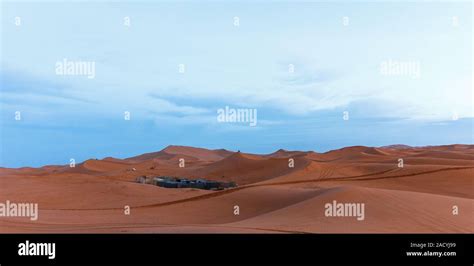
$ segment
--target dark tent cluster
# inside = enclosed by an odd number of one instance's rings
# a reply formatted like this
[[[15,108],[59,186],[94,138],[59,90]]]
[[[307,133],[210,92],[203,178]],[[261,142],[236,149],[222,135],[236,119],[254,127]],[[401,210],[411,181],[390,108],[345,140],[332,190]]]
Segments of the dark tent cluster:
[[[176,177],[160,176],[149,178],[151,177],[142,176],[137,178],[137,182],[140,183],[150,184],[162,187],[169,188],[192,188],[210,190],[220,190],[228,188],[232,188],[237,186],[235,182],[224,182],[202,179],[192,179]]]

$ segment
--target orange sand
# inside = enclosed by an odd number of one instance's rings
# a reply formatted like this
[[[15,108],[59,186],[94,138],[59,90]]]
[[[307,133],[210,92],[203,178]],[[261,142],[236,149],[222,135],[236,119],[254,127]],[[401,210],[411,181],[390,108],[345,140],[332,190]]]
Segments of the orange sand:
[[[71,168],[67,166],[47,166],[40,168],[0,169],[0,201],[39,203],[39,219],[0,217],[0,232],[56,233],[109,232],[213,233],[290,233],[294,232],[329,233],[427,232],[431,233],[474,232],[474,145],[452,145],[412,148],[401,144],[378,148],[358,146],[322,153],[279,150],[269,155],[258,155],[180,146],[170,146],[161,151],[124,159],[107,158],[100,160],[88,160]],[[222,191],[211,191],[192,189],[168,189],[134,182],[135,178],[142,175],[166,175],[237,182],[239,187]],[[365,203],[365,220],[357,221],[355,217],[325,217],[325,204],[334,201],[345,203]],[[123,214],[125,205],[132,207],[130,215]],[[183,169],[178,166],[180,157],[187,162]],[[404,158],[404,168],[398,168],[398,158]],[[459,210],[458,216],[451,213],[455,204]],[[241,213],[234,216],[234,208],[238,204]],[[294,160],[294,168],[288,166],[290,157]]]

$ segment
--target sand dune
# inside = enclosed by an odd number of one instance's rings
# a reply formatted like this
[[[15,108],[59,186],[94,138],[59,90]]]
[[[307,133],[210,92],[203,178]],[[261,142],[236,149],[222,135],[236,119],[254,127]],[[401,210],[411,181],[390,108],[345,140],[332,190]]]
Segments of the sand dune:
[[[237,182],[241,185],[253,183],[269,179],[295,171],[302,168],[310,162],[307,159],[298,157],[294,158],[295,164],[294,168],[289,168],[289,162],[287,158],[271,158],[257,157],[254,155],[247,155],[239,153],[236,153],[221,160],[205,166],[200,169],[196,170],[196,174],[218,180],[231,180]]]
[[[219,160],[228,156],[232,154],[233,152],[224,149],[212,150],[201,148],[171,145],[158,152],[147,153],[145,154],[133,157],[127,158],[127,160],[137,161],[141,161],[153,159],[164,159],[166,160],[174,157],[185,156],[199,160],[208,161],[212,161]]]
[[[342,232],[346,233],[359,232],[373,232],[375,227],[377,232],[402,232],[406,233],[423,232],[472,232],[473,228],[472,222],[473,218],[472,200],[421,193],[379,189],[347,187],[328,188],[327,191],[309,199],[269,213],[234,223],[239,226],[285,230],[291,230],[301,232]],[[334,200],[341,202],[359,202],[365,204],[366,211],[364,221],[359,221],[353,217],[324,217],[324,205]],[[457,205],[464,212],[457,216],[452,215],[452,205]]]
[[[455,145],[421,147],[398,145],[375,147],[353,146],[323,153],[279,150],[267,155],[259,155],[236,152],[179,146],[169,146],[163,150],[124,159],[108,157],[101,160],[93,159],[78,163],[73,169],[67,165],[54,165],[37,168],[0,169],[0,201],[39,203],[40,215],[36,222],[23,217],[10,218],[0,217],[0,232],[168,232],[199,233],[222,232],[243,233],[346,232],[427,232],[431,233],[448,232],[473,232],[474,200],[474,145]],[[193,189],[169,189],[135,182],[136,178],[143,175],[151,177],[162,175],[238,182],[238,188],[216,191]],[[365,219],[360,221],[353,217],[325,217],[325,203],[334,202],[363,203],[365,207]],[[179,159],[185,159],[186,167],[179,167]],[[131,208],[130,216],[124,213],[125,205]],[[404,167],[399,167],[399,158],[404,160]],[[460,211],[454,216],[453,206]],[[237,205],[239,210],[238,216],[234,211]],[[294,164],[290,166],[290,158]]]

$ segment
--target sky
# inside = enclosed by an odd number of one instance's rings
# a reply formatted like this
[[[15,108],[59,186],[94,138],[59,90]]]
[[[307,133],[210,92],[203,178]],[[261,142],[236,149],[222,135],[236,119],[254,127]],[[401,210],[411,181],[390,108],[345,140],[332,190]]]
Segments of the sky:
[[[73,158],[77,161],[110,156],[122,158],[159,150],[169,145],[182,145],[269,154],[277,149],[326,151],[354,145],[377,146],[400,144],[417,146],[461,143],[473,144],[474,107],[473,103],[472,2],[376,2],[246,1],[179,1],[103,1],[49,2],[3,1],[1,5],[0,60],[0,167],[15,167],[66,164]],[[257,124],[218,121],[218,110],[227,106],[232,109],[257,110]],[[94,75],[91,79],[76,70],[70,75],[57,74],[58,63],[65,62],[94,62]],[[125,119],[125,112],[130,112],[129,120]]]

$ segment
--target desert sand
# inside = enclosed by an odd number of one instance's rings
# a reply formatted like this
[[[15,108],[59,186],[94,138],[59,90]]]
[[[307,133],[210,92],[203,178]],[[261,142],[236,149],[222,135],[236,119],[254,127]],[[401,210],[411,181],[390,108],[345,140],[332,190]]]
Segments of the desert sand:
[[[348,147],[323,153],[279,150],[271,154],[263,155],[180,146],[170,146],[162,150],[125,159],[109,158],[87,160],[72,168],[67,165],[12,169],[0,167],[0,201],[39,203],[39,220],[33,221],[25,217],[0,217],[0,233],[105,233],[127,232],[144,233],[474,233],[474,145],[456,145],[417,147],[394,145],[384,147]],[[217,191],[183,188],[165,188],[136,182],[136,177],[172,176],[236,182],[239,187]],[[334,201],[345,203],[363,203],[365,207],[364,219],[359,221],[354,217],[325,216],[325,205]],[[185,160],[185,167],[179,167],[180,158]],[[130,206],[130,214],[124,211],[125,206]],[[239,214],[235,214],[235,206],[239,206]],[[403,168],[399,164],[399,158],[403,159]]]

